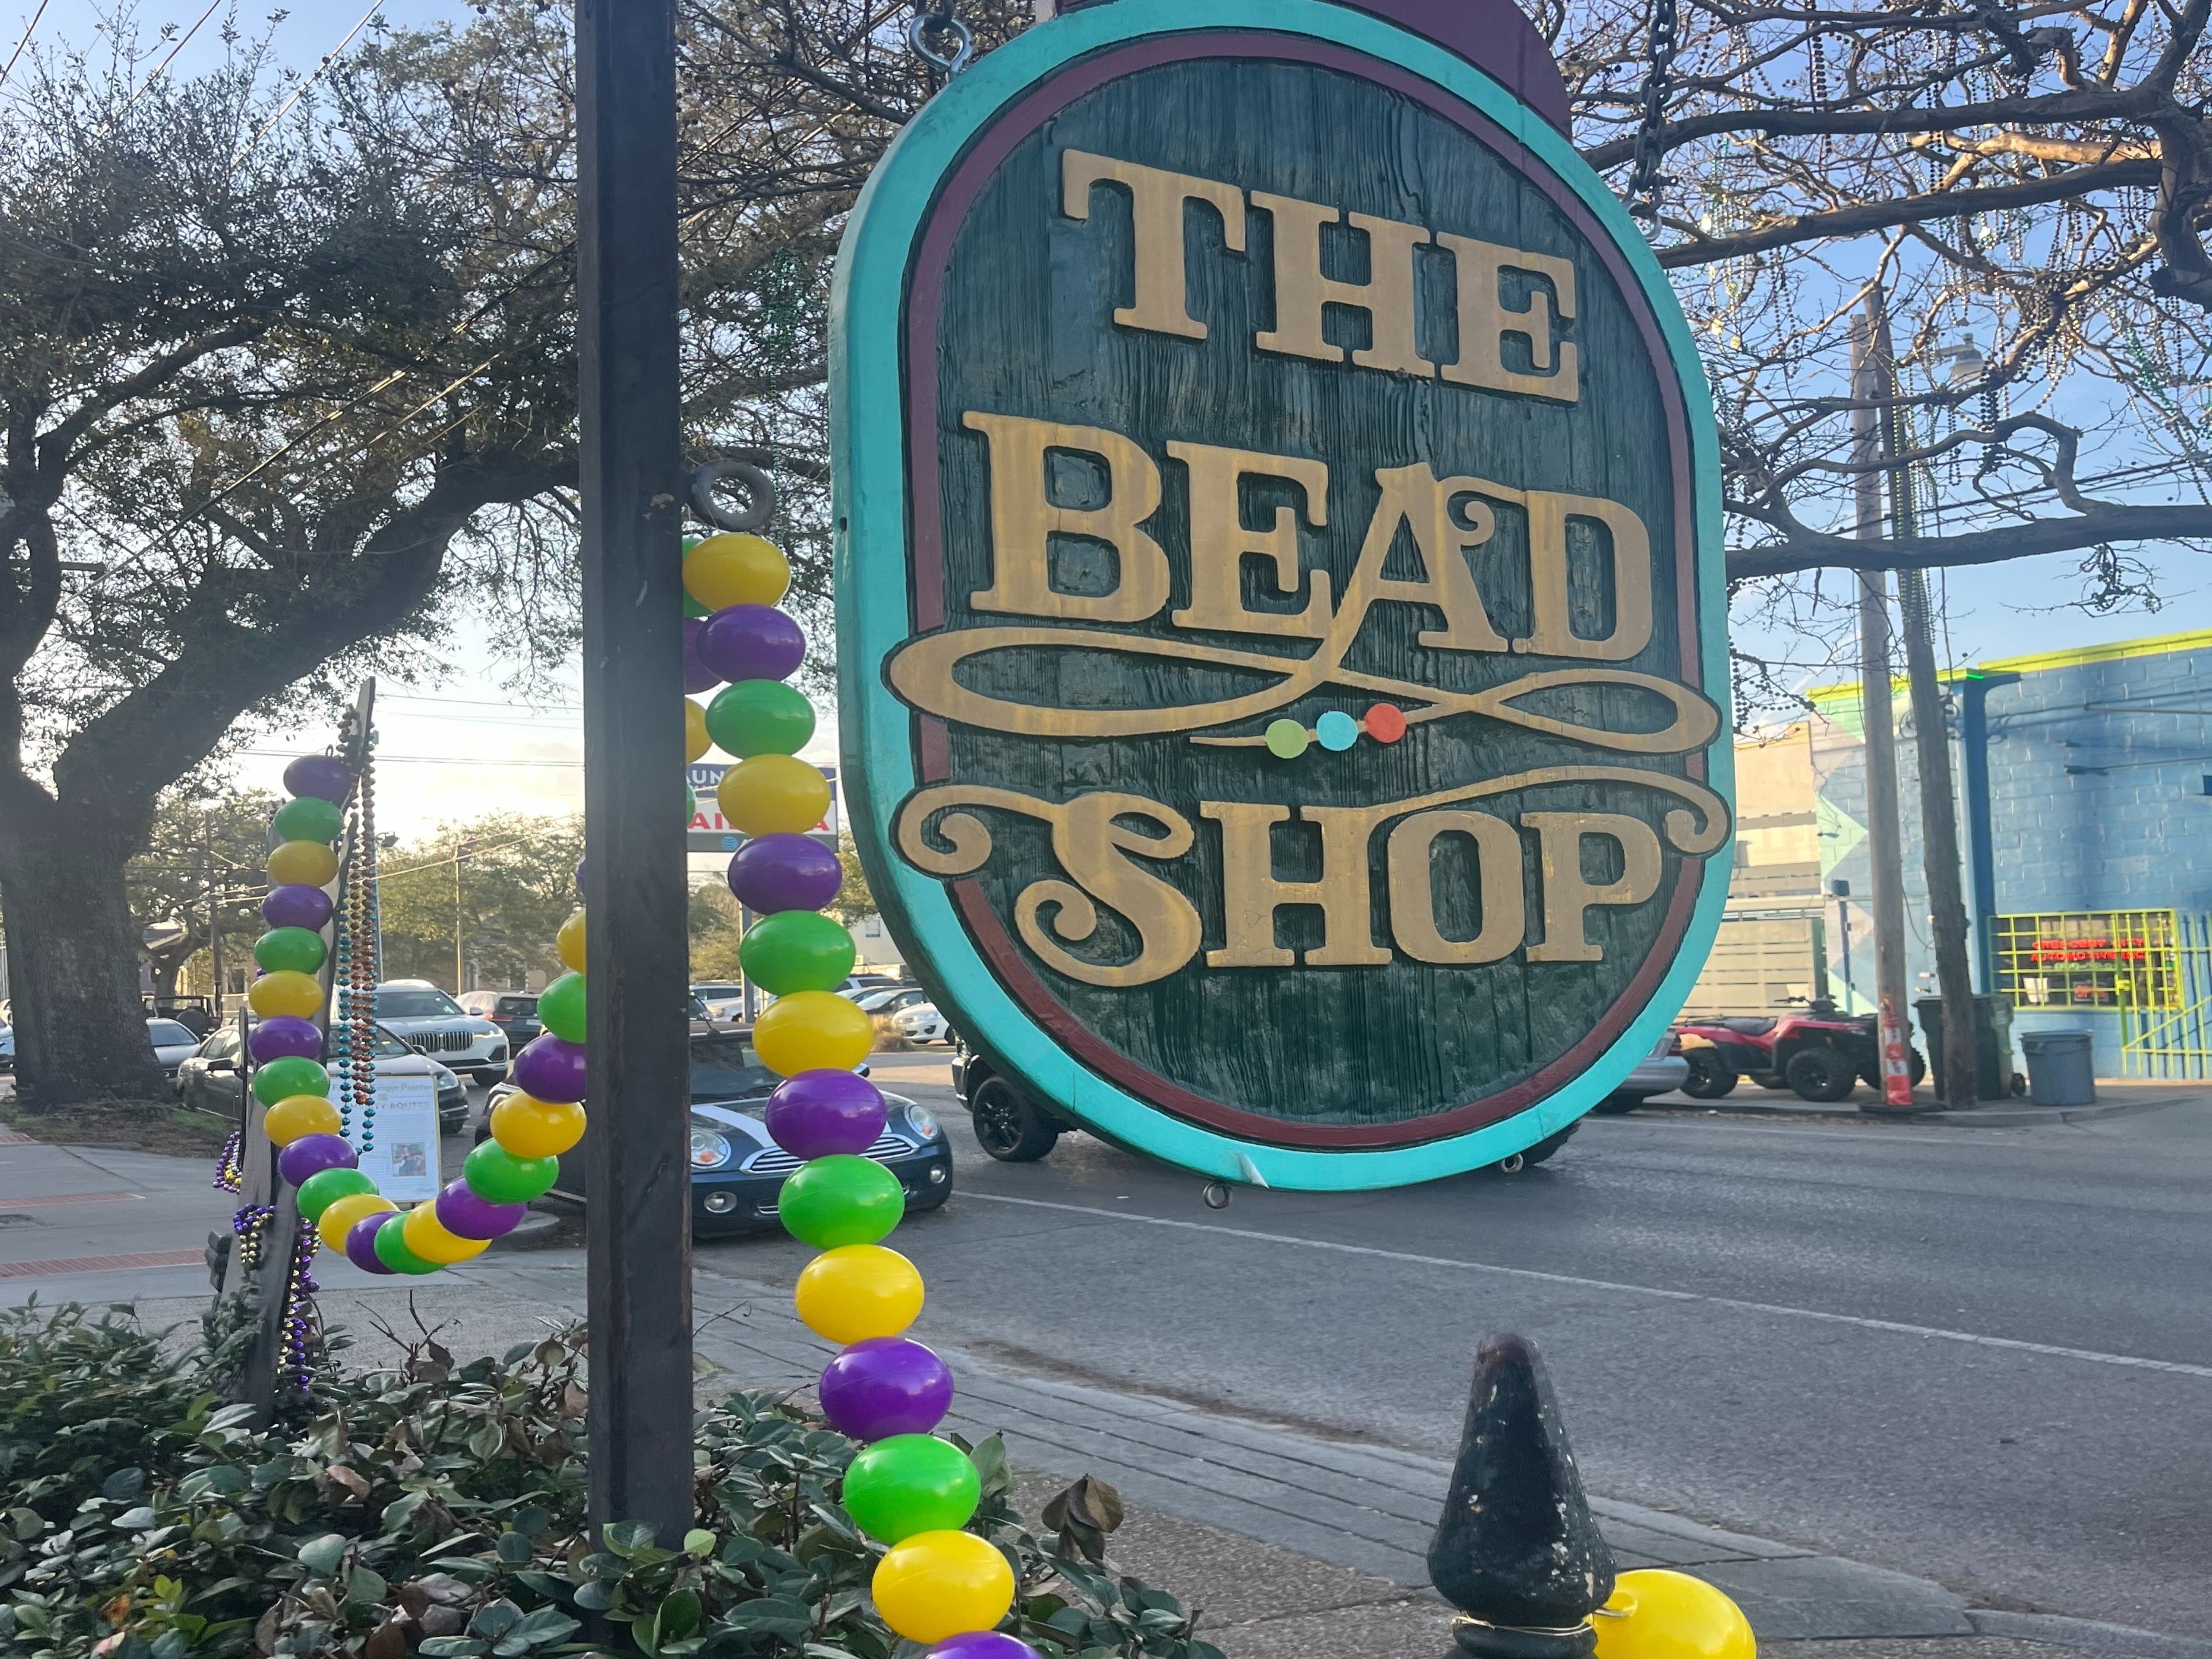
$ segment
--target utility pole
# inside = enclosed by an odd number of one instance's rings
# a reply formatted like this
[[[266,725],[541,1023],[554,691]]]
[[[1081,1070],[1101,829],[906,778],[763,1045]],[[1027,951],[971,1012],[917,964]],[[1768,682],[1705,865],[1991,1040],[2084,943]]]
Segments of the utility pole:
[[[1863,720],[1867,781],[1868,843],[1872,867],[1870,911],[1876,956],[1876,1032],[1883,1102],[1875,1110],[1910,1111],[1913,1105],[1905,1007],[1907,994],[1899,798],[1894,747],[1887,570],[1858,572]],[[1883,515],[1881,431],[1888,379],[1877,365],[1876,321],[1881,315],[1881,289],[1869,294],[1866,315],[1854,319],[1852,337],[1853,456],[1856,485],[1856,533],[1861,539],[1881,539]]]
[[[475,847],[471,840],[462,840],[457,843],[454,854],[453,908],[453,969],[456,997],[470,989],[464,979],[464,934],[463,860]]]
[[[590,1192],[586,1273],[589,1330],[588,1514],[594,1540],[609,1521],[648,1522],[666,1547],[678,1548],[694,1516],[693,1358],[690,1305],[686,826],[677,783],[684,775],[679,374],[675,0],[577,0],[574,12],[579,168],[577,264],[586,860],[589,1130],[582,1144]]]
[[[1963,900],[1956,808],[1947,722],[1934,653],[1932,621],[1924,572],[1917,568],[1900,568],[1897,575],[1920,787],[1923,865],[1942,1003],[1942,1060],[1939,1085],[1946,1106],[1955,1110],[1978,1103],[1978,1034],[1967,951],[1967,927]],[[1911,446],[1900,441],[1901,415],[1897,404],[1893,350],[1887,317],[1877,311],[1873,319],[1874,364],[1887,400],[1881,428],[1884,455],[1893,462]],[[1913,537],[1917,530],[1909,465],[1893,465],[1888,471],[1891,525],[1896,538]]]
[[[224,978],[212,828],[212,811],[203,809],[203,844],[207,915],[210,957],[212,1029],[223,1024]]]

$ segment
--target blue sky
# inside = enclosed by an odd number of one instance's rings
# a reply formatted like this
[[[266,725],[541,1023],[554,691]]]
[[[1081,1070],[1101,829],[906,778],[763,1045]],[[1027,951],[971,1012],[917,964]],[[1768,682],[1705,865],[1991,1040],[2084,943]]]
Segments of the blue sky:
[[[404,762],[406,788],[386,796],[402,833],[501,805],[532,811],[575,811],[581,804],[580,737],[574,708],[576,668],[565,665],[550,704],[526,705],[500,689],[481,643],[462,646],[443,684],[422,687],[421,699],[386,704],[385,749],[395,757],[465,754],[470,758],[437,766]],[[1937,647],[1948,660],[1968,662],[2173,631],[2199,624],[2206,616],[2207,556],[2168,547],[2133,550],[2158,571],[2168,606],[2156,616],[2135,610],[2096,618],[2066,606],[2081,590],[2078,555],[2059,555],[1949,573],[1942,578],[1949,624]],[[305,0],[289,8],[219,5],[203,24],[208,0],[143,0],[132,15],[143,44],[150,46],[165,25],[198,32],[178,53],[171,71],[187,75],[220,58],[226,16],[250,38],[268,28],[281,62],[306,72],[360,21],[368,0]],[[1855,676],[1830,664],[1824,643],[1761,627],[1748,616],[1739,617],[1738,644],[1748,651],[1799,665],[1784,675],[1785,684],[1811,685]],[[97,0],[46,0],[31,45],[92,45],[117,7]],[[383,20],[397,27],[467,19],[464,0],[391,0],[378,9]],[[0,0],[0,64],[4,64],[40,8],[38,0]],[[241,781],[271,786],[283,761],[269,754],[241,757]],[[250,745],[263,750],[322,746],[320,733],[270,733]],[[816,747],[825,759],[831,750],[834,720],[826,710]],[[1831,593],[1848,593],[1850,578],[1831,572],[1823,585]]]

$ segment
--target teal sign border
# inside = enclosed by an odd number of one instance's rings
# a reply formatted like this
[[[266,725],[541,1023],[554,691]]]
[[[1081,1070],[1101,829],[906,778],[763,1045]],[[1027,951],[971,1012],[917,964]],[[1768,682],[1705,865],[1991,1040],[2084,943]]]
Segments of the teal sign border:
[[[1103,46],[1193,31],[1189,0],[1115,0],[1027,30],[956,77],[902,131],[863,190],[840,248],[830,311],[830,380],[842,741],[848,805],[874,891],[896,935],[921,955],[969,1031],[1015,1073],[1108,1137],[1206,1176],[1304,1190],[1370,1190],[1437,1179],[1497,1162],[1574,1121],[1609,1093],[1656,1045],[1694,983],[1719,927],[1731,866],[1727,842],[1705,860],[1698,903],[1673,963],[1644,1010],[1580,1078],[1510,1117],[1464,1133],[1406,1147],[1316,1151],[1244,1140],[1178,1119],[1130,1095],[1069,1056],[1005,990],[969,939],[944,884],[888,854],[896,807],[917,785],[909,712],[882,684],[881,665],[909,635],[907,563],[887,551],[907,547],[908,510],[900,334],[908,263],[938,187],[970,143],[1004,108],[1060,66]],[[1668,281],[1620,204],[1555,130],[1483,73],[1431,42],[1366,14],[1313,0],[1211,0],[1202,31],[1261,30],[1331,42],[1420,75],[1505,128],[1582,201],[1620,246],[1665,335],[1690,427],[1705,686],[1716,696],[1729,684],[1717,436],[1704,379],[1679,371],[1700,359]],[[1705,752],[1708,782],[1727,799],[1733,796],[1732,746],[1726,724]]]

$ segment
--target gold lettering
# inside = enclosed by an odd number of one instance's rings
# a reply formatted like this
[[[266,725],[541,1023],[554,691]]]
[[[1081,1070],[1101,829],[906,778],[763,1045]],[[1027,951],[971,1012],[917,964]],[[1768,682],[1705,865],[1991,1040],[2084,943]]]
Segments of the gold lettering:
[[[1203,340],[1208,326],[1188,314],[1186,281],[1185,203],[1197,200],[1212,205],[1221,216],[1225,247],[1240,253],[1247,247],[1243,192],[1234,185],[1071,149],[1062,152],[1063,213],[1078,221],[1088,221],[1093,186],[1103,182],[1121,185],[1131,192],[1133,276],[1133,305],[1115,308],[1113,319],[1121,325]]]
[[[1376,817],[1373,809],[1301,807],[1299,818],[1319,825],[1322,853],[1322,877],[1312,882],[1281,882],[1273,874],[1271,826],[1291,818],[1290,807],[1263,804],[1200,802],[1200,815],[1220,823],[1223,844],[1224,947],[1206,952],[1207,965],[1218,968],[1293,966],[1294,952],[1275,943],[1274,912],[1285,905],[1315,905],[1323,912],[1323,945],[1304,954],[1305,966],[1382,965],[1392,959],[1389,949],[1374,945],[1370,931],[1370,880],[1366,843]]]
[[[1554,492],[1530,491],[1527,495],[1533,623],[1531,636],[1514,648],[1538,653],[1619,662],[1633,657],[1649,643],[1653,627],[1650,546],[1642,520],[1626,507],[1607,500]],[[1605,556],[1610,573],[1613,613],[1611,631],[1595,640],[1576,634],[1571,627],[1566,530],[1571,517],[1595,520],[1610,533],[1610,551]]]
[[[1419,962],[1470,966],[1500,960],[1521,947],[1525,930],[1522,843],[1513,827],[1491,814],[1441,809],[1419,813],[1402,821],[1391,833],[1386,848],[1392,934],[1400,950]],[[1434,842],[1448,833],[1468,836],[1475,845],[1480,927],[1474,938],[1464,941],[1444,937],[1436,923],[1432,862]]]
[[[1595,905],[1626,906],[1644,902],[1657,890],[1662,870],[1659,841],[1652,829],[1640,819],[1609,812],[1524,812],[1520,822],[1539,836],[1545,939],[1525,953],[1531,963],[1601,961],[1604,951],[1587,939],[1584,929],[1587,911]],[[1600,885],[1590,883],[1583,872],[1583,841],[1594,836],[1613,839],[1622,850],[1623,869],[1619,880]]]
[[[1255,190],[1250,203],[1271,214],[1273,224],[1275,328],[1258,333],[1255,343],[1263,350],[1334,362],[1344,361],[1346,350],[1328,343],[1323,331],[1324,307],[1333,304],[1364,312],[1370,317],[1372,344],[1351,353],[1351,361],[1359,366],[1426,377],[1436,374],[1436,365],[1421,356],[1415,343],[1413,248],[1431,240],[1426,228],[1356,212],[1342,220],[1366,235],[1370,273],[1366,283],[1339,282],[1321,273],[1320,227],[1340,220],[1338,209]]]
[[[1139,526],[1161,504],[1161,482],[1157,466],[1137,443],[1112,431],[970,410],[963,416],[963,424],[988,440],[994,571],[993,586],[970,595],[975,610],[1075,620],[1122,623],[1143,621],[1158,611],[1169,598],[1170,574],[1165,553]],[[1103,594],[1071,594],[1050,586],[1048,541],[1054,534],[1101,542],[1115,550],[1118,566],[1115,588]],[[1048,452],[1056,449],[1088,454],[1105,462],[1109,477],[1107,503],[1093,510],[1063,507],[1049,501],[1045,483]]]
[[[1194,834],[1188,820],[1172,809],[1142,796],[1116,792],[1090,792],[1060,805],[1018,792],[982,786],[944,785],[921,790],[901,805],[894,829],[900,852],[916,867],[945,878],[970,874],[987,861],[994,848],[988,828],[968,809],[985,807],[1015,812],[1049,824],[1055,859],[1079,886],[1047,878],[1024,886],[1015,900],[1016,927],[1030,949],[1056,971],[1086,984],[1124,988],[1150,983],[1179,969],[1203,941],[1200,920],[1191,901],[1172,884],[1139,868],[1131,857],[1158,860],[1182,857],[1191,848]],[[1139,939],[1139,953],[1126,963],[1102,963],[1073,956],[1060,942],[1082,944],[1096,937],[1100,916],[1096,899],[1123,916]],[[1132,818],[1156,824],[1160,833],[1150,834],[1116,821]]]
[[[1283,478],[1297,484],[1305,494],[1307,522],[1316,527],[1327,526],[1328,466],[1320,461],[1178,441],[1168,442],[1167,453],[1189,470],[1191,605],[1171,614],[1177,627],[1319,639],[1327,636],[1331,614],[1329,576],[1316,569],[1308,580],[1309,603],[1302,612],[1258,611],[1244,605],[1242,563],[1246,554],[1273,561],[1277,589],[1294,597],[1299,590],[1300,558],[1296,513],[1287,505],[1277,507],[1271,528],[1260,532],[1243,523],[1240,502],[1240,479],[1247,476]]]
[[[1574,267],[1566,258],[1521,251],[1442,231],[1435,240],[1452,253],[1455,265],[1459,358],[1442,368],[1442,378],[1449,382],[1530,394],[1567,402],[1578,401],[1577,351],[1572,341],[1557,341],[1555,373],[1524,373],[1506,368],[1500,348],[1506,335],[1519,335],[1529,341],[1533,368],[1540,371],[1554,369],[1553,313],[1562,325],[1576,314]],[[1502,303],[1501,272],[1509,268],[1534,273],[1550,280],[1552,295],[1531,284],[1525,309],[1509,310]]]
[[[1416,640],[1425,647],[1504,652],[1509,646],[1488,619],[1465,551],[1488,540],[1495,527],[1494,514],[1480,500],[1466,505],[1473,526],[1460,524],[1449,511],[1455,497],[1480,493],[1516,501],[1522,493],[1468,477],[1438,481],[1425,463],[1376,472],[1382,492],[1340,612],[1337,629],[1346,641],[1356,636],[1369,606],[1384,599],[1431,606],[1443,612],[1445,627],[1420,632]],[[1382,574],[1401,522],[1411,529],[1425,574],[1419,581],[1385,578]]]

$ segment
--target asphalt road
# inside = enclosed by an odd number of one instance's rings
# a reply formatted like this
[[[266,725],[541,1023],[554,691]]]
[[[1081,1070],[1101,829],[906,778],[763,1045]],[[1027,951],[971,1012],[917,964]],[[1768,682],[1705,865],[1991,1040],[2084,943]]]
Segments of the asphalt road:
[[[1550,1165],[1512,1178],[1483,1175],[1370,1197],[1242,1192],[1225,1212],[1204,1208],[1198,1182],[1077,1135],[1037,1166],[993,1165],[962,1142],[955,1203],[900,1235],[929,1276],[931,1328],[1038,1372],[1110,1382],[1445,1456],[1455,1446],[1473,1345],[1502,1326],[1531,1335],[1547,1357],[1591,1490],[1935,1578],[1982,1603],[2199,1634],[2212,1623],[2212,1294],[2206,1273],[2212,1178],[2212,1100],[2080,1126],[1980,1131],[1889,1124],[1749,1123],[1694,1115],[1592,1120]],[[705,1261],[756,1273],[772,1252],[793,1271],[805,1255],[795,1244],[708,1245]]]
[[[985,1353],[1020,1371],[1161,1395],[1261,1419],[1447,1457],[1455,1448],[1473,1346],[1503,1326],[1534,1337],[1547,1358],[1592,1492],[1937,1580],[1981,1604],[2197,1634],[2212,1628],[2212,1293],[2205,1265],[2212,1177],[2212,1097],[2086,1125],[1984,1130],[1877,1123],[1776,1123],[1683,1115],[1591,1121],[1549,1165],[1516,1176],[1475,1176],[1386,1195],[1240,1193],[1226,1212],[1206,1209],[1198,1182],[1073,1134],[1043,1164],[999,1166],[982,1156],[950,1101],[942,1060],[882,1056],[882,1083],[944,1109],[957,1158],[954,1201],[907,1224],[897,1241],[927,1276],[927,1338]],[[201,1297],[198,1244],[234,1201],[209,1192],[204,1165],[133,1153],[40,1154],[37,1162],[1,1155],[0,1301]],[[806,1249],[781,1237],[702,1243],[696,1251],[697,1317],[787,1291]],[[341,1261],[317,1269],[334,1291],[366,1279]],[[577,1251],[520,1257],[553,1269]]]

